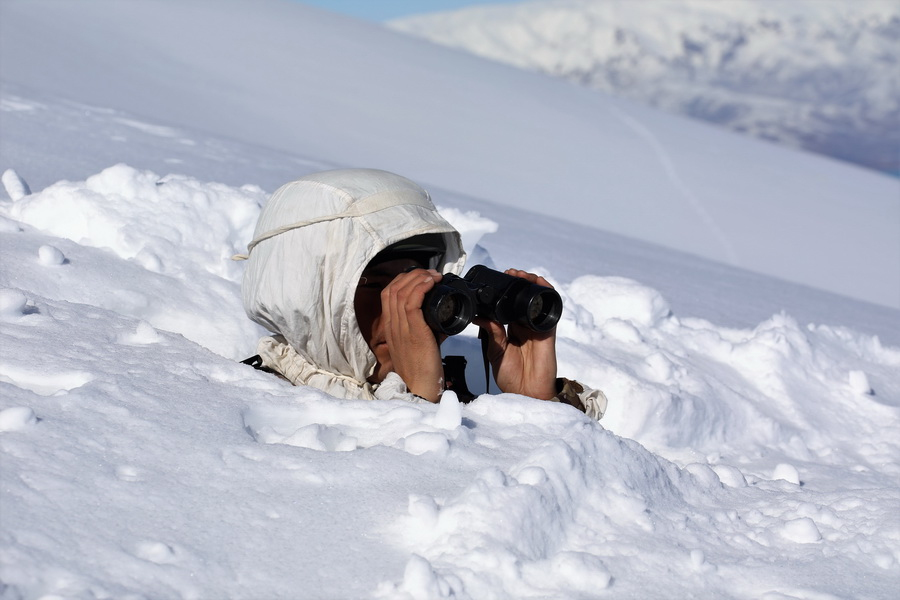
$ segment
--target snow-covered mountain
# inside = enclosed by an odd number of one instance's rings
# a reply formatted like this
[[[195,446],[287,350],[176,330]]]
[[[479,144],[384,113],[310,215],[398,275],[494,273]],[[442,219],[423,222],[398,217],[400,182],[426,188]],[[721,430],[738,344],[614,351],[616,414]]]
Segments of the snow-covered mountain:
[[[856,167],[763,143],[443,48],[366,23],[278,0],[187,2],[180,0],[2,0],[0,7],[0,599],[255,599],[706,598],[746,599],[895,598],[900,582],[900,438],[900,311],[650,243],[712,236],[715,248],[792,264],[793,272],[825,281],[842,277],[851,293],[890,292],[895,262],[898,181]],[[242,365],[263,332],[243,314],[240,297],[241,264],[229,259],[246,248],[261,207],[279,184],[314,171],[345,166],[380,166],[410,176],[427,187],[443,215],[459,229],[472,260],[545,273],[565,299],[558,335],[559,373],[606,391],[610,409],[598,424],[571,407],[509,394],[485,394],[464,406],[449,392],[438,406],[402,401],[344,401]],[[445,341],[445,353],[468,356],[470,388],[481,393],[479,342],[471,330]],[[642,231],[645,240],[621,234],[628,227]]]
[[[408,17],[388,23],[392,28],[511,65],[557,76],[680,114],[702,119],[762,138],[828,155],[883,171],[900,173],[900,3],[893,0],[535,0],[519,4],[473,7],[451,12]]]

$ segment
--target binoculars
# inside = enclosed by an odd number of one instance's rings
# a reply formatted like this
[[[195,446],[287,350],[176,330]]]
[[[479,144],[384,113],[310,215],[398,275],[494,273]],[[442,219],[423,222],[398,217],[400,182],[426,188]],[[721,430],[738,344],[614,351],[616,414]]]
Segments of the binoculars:
[[[434,331],[448,335],[456,335],[465,329],[475,316],[484,317],[502,324],[517,323],[539,332],[549,331],[556,326],[561,316],[563,303],[559,294],[552,288],[531,283],[524,279],[493,270],[483,265],[475,265],[462,278],[451,273],[444,274],[442,279],[426,296],[423,303],[423,311],[426,322]]]

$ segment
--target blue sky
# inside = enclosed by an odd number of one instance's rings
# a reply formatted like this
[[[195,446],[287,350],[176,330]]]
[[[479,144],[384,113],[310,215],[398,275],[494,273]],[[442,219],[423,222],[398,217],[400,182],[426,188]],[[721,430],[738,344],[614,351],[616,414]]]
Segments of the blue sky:
[[[506,4],[519,2],[523,0],[298,0],[302,3],[316,6],[333,11],[372,21],[380,21],[403,16],[424,13],[458,9],[468,6],[483,4]]]

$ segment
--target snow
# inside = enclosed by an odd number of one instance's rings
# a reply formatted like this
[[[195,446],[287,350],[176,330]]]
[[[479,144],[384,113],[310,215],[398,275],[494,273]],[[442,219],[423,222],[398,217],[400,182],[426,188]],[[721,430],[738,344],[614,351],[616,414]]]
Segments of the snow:
[[[898,94],[900,87],[897,42],[900,6],[891,0],[792,0],[657,0],[651,3],[629,0],[534,0],[510,5],[475,6],[454,11],[401,18],[388,23],[394,29],[521,68],[535,70],[680,114],[723,125],[731,129],[891,173],[900,167],[900,130]]]
[[[27,185],[13,169],[7,169],[2,176],[2,183],[9,197],[14,200],[18,200],[31,193]]]
[[[559,373],[605,391],[610,410],[598,424],[568,406],[496,392],[464,405],[448,392],[438,405],[388,401],[339,401],[315,389],[294,386],[236,361],[250,355],[261,332],[242,312],[239,290],[242,265],[230,257],[245,250],[261,205],[287,179],[337,164],[313,138],[286,152],[264,136],[244,142],[223,129],[187,125],[112,104],[128,90],[95,87],[111,104],[79,105],[50,88],[20,84],[3,96],[2,170],[7,197],[0,200],[0,598],[591,598],[894,598],[900,582],[900,310],[850,299],[502,203],[500,198],[423,180],[443,214],[461,230],[466,249],[480,262],[544,273],[566,300],[559,332]],[[881,184],[843,166],[771,149],[793,171],[815,164],[824,179]],[[469,330],[445,343],[447,353],[467,355],[470,390],[483,391],[478,340]],[[305,26],[346,27],[371,41],[370,56],[382,51],[383,31],[304,10]],[[459,172],[455,154],[432,145],[450,183]],[[438,102],[434,118],[452,130],[457,115]],[[222,3],[217,19],[244,16],[242,5]],[[339,104],[345,89],[321,86],[317,92]],[[648,132],[675,123],[642,115]],[[699,139],[688,122],[678,122],[683,138]],[[773,161],[760,145],[755,151],[767,170]],[[485,163],[483,181],[498,177]]]

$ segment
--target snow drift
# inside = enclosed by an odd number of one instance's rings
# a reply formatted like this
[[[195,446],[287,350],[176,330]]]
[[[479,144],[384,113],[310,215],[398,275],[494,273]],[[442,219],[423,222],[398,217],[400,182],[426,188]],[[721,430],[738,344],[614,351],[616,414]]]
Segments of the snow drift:
[[[156,597],[404,597],[418,598],[595,594],[609,587],[629,597],[669,597],[703,589],[715,595],[757,597],[768,592],[803,598],[814,590],[887,598],[898,560],[898,527],[890,525],[900,490],[896,488],[900,350],[843,327],[799,324],[787,315],[775,315],[751,330],[734,330],[674,314],[660,293],[628,278],[585,275],[558,285],[568,306],[560,330],[560,370],[603,388],[612,401],[602,428],[569,407],[505,395],[484,396],[464,407],[449,393],[438,406],[335,400],[316,390],[296,388],[229,359],[247,352],[259,331],[240,313],[238,273],[226,259],[249,234],[263,196],[258,187],[231,188],[182,176],[163,177],[119,164],[82,182],[62,182],[3,206],[4,266],[0,280],[4,343],[1,350],[4,548],[0,570],[8,594],[86,597],[146,592]],[[472,213],[445,207],[476,253],[499,225]],[[477,339],[468,333],[453,339],[450,348],[477,357]],[[779,566],[761,573],[756,565],[777,557]],[[218,216],[199,222],[212,205]]]

